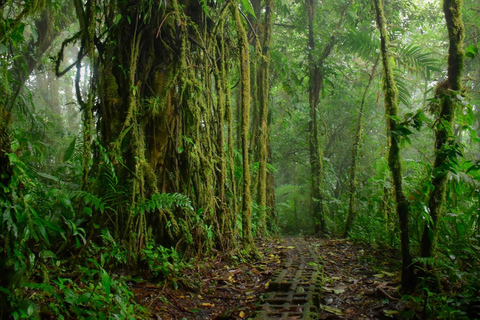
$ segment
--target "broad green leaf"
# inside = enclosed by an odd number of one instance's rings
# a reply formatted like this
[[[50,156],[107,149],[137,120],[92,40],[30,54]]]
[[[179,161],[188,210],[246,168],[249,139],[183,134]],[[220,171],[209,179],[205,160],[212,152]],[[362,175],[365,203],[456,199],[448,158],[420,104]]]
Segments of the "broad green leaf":
[[[109,299],[111,286],[111,279],[108,273],[103,269],[102,270],[102,284],[105,289],[106,293],[106,298]]]
[[[56,258],[56,256],[52,251],[48,250],[42,250],[41,252],[40,250],[39,256],[44,259],[52,258]]]
[[[240,0],[241,3],[243,8],[250,14],[254,17],[257,18],[254,12],[253,6],[250,0]]]
[[[68,162],[70,160],[75,148],[76,141],[76,137],[74,137],[68,148],[66,150],[63,157],[63,162]]]
[[[38,172],[37,174],[42,177],[47,179],[52,180],[56,182],[60,182],[60,180],[56,177],[52,175],[46,173]]]
[[[8,49],[6,45],[2,43],[0,43],[0,54],[2,54],[6,52],[7,52]]]

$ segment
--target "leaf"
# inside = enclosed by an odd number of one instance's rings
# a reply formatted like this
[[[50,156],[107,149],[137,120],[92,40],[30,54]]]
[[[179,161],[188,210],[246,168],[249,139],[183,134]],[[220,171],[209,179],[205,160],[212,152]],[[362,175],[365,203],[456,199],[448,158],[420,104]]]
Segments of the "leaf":
[[[56,258],[56,256],[52,251],[48,250],[43,250],[41,251],[40,251],[39,255],[42,259],[55,258]]]
[[[2,43],[0,43],[0,54],[1,54],[5,53],[8,49],[6,45]]]
[[[34,315],[33,314],[35,310],[34,311],[34,306],[33,304],[29,304],[29,306],[27,308],[27,315],[32,316],[30,315]]]
[[[341,310],[337,308],[324,305],[320,305],[320,308],[325,311],[331,313],[332,313],[339,316],[343,316],[344,314]]]
[[[399,313],[399,311],[397,310],[383,310],[384,314],[388,316],[394,315]]]
[[[106,293],[107,300],[108,298],[109,300],[111,285],[111,279],[108,273],[103,269],[102,270],[102,284],[105,289]]]
[[[474,58],[477,54],[478,56],[478,47],[474,45],[471,45],[466,48],[465,49],[465,56],[470,58]]]
[[[76,142],[76,137],[75,135],[72,141],[69,145],[69,146],[65,151],[63,158],[63,162],[68,162],[70,159],[74,151]]]
[[[46,173],[38,172],[37,174],[42,177],[47,179],[52,180],[56,182],[60,182],[60,180],[56,177],[52,175]]]
[[[241,0],[242,7],[250,14],[254,17],[257,18],[254,12],[253,6],[250,1],[251,0]]]
[[[215,307],[215,305],[211,303],[202,303],[201,306],[211,308]]]

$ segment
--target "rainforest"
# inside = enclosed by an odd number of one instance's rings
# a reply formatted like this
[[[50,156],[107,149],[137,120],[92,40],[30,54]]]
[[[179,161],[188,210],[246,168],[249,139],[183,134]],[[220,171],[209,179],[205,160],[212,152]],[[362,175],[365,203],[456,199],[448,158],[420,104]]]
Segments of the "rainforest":
[[[0,0],[0,319],[480,319],[480,2],[473,0]]]

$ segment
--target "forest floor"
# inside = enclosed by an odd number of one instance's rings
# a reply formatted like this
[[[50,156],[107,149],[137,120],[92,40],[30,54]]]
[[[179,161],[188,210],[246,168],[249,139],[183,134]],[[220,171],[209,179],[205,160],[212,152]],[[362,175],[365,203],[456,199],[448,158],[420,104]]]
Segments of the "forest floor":
[[[264,260],[252,263],[219,255],[207,261],[196,261],[195,265],[183,271],[173,286],[173,280],[162,285],[145,282],[136,284],[132,289],[138,302],[151,311],[152,319],[247,319],[260,310],[262,298],[266,295],[272,276],[283,267],[282,261],[288,258],[288,244],[293,238],[278,238],[258,242],[258,248]],[[367,246],[359,245],[344,239],[323,239],[307,237],[300,240],[305,240],[319,257],[323,270],[322,284],[318,319],[393,319],[405,306],[398,293],[399,280],[398,269],[398,256],[389,250],[377,250]]]

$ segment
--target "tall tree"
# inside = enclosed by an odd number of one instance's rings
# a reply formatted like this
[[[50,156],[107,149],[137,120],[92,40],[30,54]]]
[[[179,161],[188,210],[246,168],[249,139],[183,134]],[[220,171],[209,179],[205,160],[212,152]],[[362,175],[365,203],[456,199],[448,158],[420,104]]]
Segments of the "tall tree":
[[[311,183],[312,213],[315,220],[315,233],[319,233],[325,231],[325,219],[323,215],[323,203],[321,185],[323,177],[323,168],[319,142],[318,129],[318,121],[317,108],[319,100],[319,96],[323,82],[323,75],[321,71],[321,66],[315,56],[315,46],[314,23],[316,4],[314,0],[306,0],[308,20],[308,44],[309,80],[309,105],[310,109],[309,132],[309,144],[311,168]],[[327,46],[324,56],[328,56],[333,46],[333,40],[331,46]]]
[[[147,243],[154,240],[167,246],[177,243],[198,251],[208,249],[215,239],[220,247],[226,248],[226,237],[222,236],[235,228],[235,198],[231,211],[227,210],[226,138],[223,133],[228,125],[228,147],[232,159],[232,120],[230,106],[228,60],[232,58],[226,38],[231,35],[227,14],[233,5],[228,1],[218,8],[213,8],[194,1],[173,1],[164,6],[153,6],[147,1],[106,1],[100,12],[95,11],[95,0],[85,2],[75,1],[81,30],[63,44],[64,47],[80,39],[81,45],[77,61],[77,88],[84,65],[89,65],[91,71],[89,96],[84,97],[77,89],[77,94],[84,116],[85,148],[84,152],[85,182],[89,191],[113,202],[105,212],[97,212],[94,216],[95,223],[111,229],[116,236],[127,244],[133,255],[138,257]],[[194,214],[179,208],[165,208],[159,193],[182,194],[191,198]],[[245,31],[240,19],[237,24],[240,44],[244,45]],[[249,63],[247,42],[242,52]],[[230,174],[230,188],[234,192],[234,176]],[[244,182],[249,192],[249,178]],[[245,202],[251,202],[247,191]],[[249,103],[249,94],[244,100]],[[248,169],[248,158],[245,164]]]
[[[270,47],[273,23],[273,0],[265,0],[265,18],[263,38],[261,43],[262,47],[261,62],[259,70],[259,81],[258,85],[260,134],[259,143],[259,162],[258,185],[258,204],[260,209],[260,213],[258,231],[259,234],[264,234],[266,230],[267,206],[267,181],[268,131],[268,111],[270,84],[269,77],[270,55]]]
[[[356,214],[357,178],[357,162],[358,152],[360,148],[360,144],[362,137],[365,101],[368,92],[374,78],[376,69],[378,64],[379,56],[378,56],[374,63],[371,71],[368,75],[368,81],[367,85],[364,90],[360,104],[357,123],[352,151],[350,172],[349,183],[349,206],[347,219],[345,225],[345,230],[343,236],[347,237],[352,225],[354,219]]]
[[[399,220],[402,254],[402,278],[401,280],[402,290],[406,292],[413,292],[415,285],[415,277],[409,245],[410,240],[408,227],[409,205],[408,201],[403,191],[402,176],[402,167],[400,153],[399,137],[395,135],[398,125],[397,121],[398,117],[398,91],[393,74],[392,63],[392,56],[389,50],[389,37],[387,33],[385,14],[382,0],[374,0],[377,27],[380,33],[381,46],[380,51],[382,59],[383,71],[383,84],[385,111],[387,123],[388,146],[389,150],[388,163],[392,176],[397,205],[397,212]]]
[[[251,218],[251,192],[250,187],[251,181],[249,163],[249,156],[248,139],[250,115],[250,68],[249,45],[246,32],[241,19],[238,6],[235,0],[232,5],[232,11],[237,34],[237,39],[240,52],[239,60],[240,66],[240,78],[241,90],[240,94],[241,114],[241,142],[242,150],[243,172],[242,212],[242,237],[244,245],[247,251],[253,250],[253,244]]]
[[[457,148],[453,132],[455,113],[459,102],[457,97],[462,94],[462,74],[464,66],[464,56],[463,41],[465,36],[464,26],[462,20],[462,0],[444,0],[443,5],[443,9],[449,37],[448,66],[447,80],[437,85],[435,96],[440,101],[437,107],[439,111],[435,131],[435,157],[432,174],[432,190],[429,196],[428,207],[431,218],[431,222],[425,224],[424,230],[421,241],[421,253],[422,257],[430,257],[434,249],[438,231],[438,223],[445,200],[448,174],[457,154]]]
[[[338,32],[345,19],[347,11],[352,1],[346,3],[335,30],[324,47],[321,55],[317,57],[318,48],[316,47],[315,32],[316,1],[312,0],[306,0],[306,6],[308,21],[308,36],[307,41],[308,61],[309,83],[309,106],[310,110],[309,129],[309,144],[311,171],[311,193],[312,205],[311,209],[315,222],[315,233],[325,232],[325,219],[324,214],[322,189],[323,171],[323,155],[320,145],[318,127],[318,108],[320,97],[320,93],[322,89],[324,80],[324,65],[326,60],[333,50]]]

